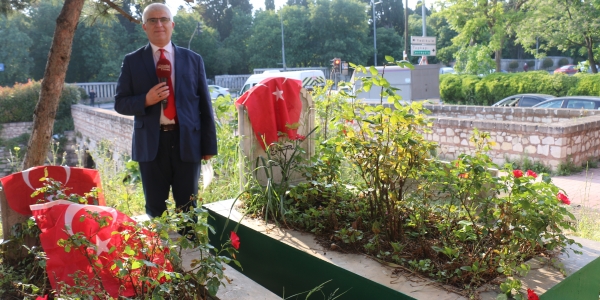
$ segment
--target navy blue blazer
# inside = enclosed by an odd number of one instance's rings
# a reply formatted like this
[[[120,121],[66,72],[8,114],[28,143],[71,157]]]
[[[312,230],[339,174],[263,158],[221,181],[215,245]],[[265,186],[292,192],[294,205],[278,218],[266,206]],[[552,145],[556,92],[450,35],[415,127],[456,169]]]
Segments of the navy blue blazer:
[[[203,155],[217,155],[217,142],[215,125],[210,95],[206,80],[204,65],[202,57],[196,53],[187,49],[173,45],[175,54],[175,85],[174,89],[177,115],[180,133],[180,139],[181,159],[186,162],[200,162]],[[114,105],[115,111],[121,114],[134,116],[134,126],[132,144],[132,160],[140,162],[147,162],[156,159],[159,144],[161,103],[145,107],[145,98],[148,91],[159,82],[156,71],[152,53],[152,46],[148,45],[126,55],[121,66],[121,73],[118,80]]]

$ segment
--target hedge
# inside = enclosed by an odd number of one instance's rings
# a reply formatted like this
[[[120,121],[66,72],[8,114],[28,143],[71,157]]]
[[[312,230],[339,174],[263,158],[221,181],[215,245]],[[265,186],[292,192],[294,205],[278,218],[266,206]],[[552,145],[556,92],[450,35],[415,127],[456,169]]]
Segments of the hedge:
[[[545,71],[531,71],[533,72],[505,73],[495,73],[482,77],[471,75],[445,74],[440,75],[440,96],[443,102],[450,104],[485,105],[490,105],[502,99],[515,94],[528,93],[538,93],[558,96],[577,95],[600,96],[600,74],[579,73],[573,76],[569,76],[562,74],[551,75]]]
[[[41,82],[35,81],[23,84],[17,84],[10,88],[0,87],[0,124],[16,122],[32,122],[35,108],[39,99],[41,88]],[[81,95],[78,87],[73,85],[65,85],[61,94],[55,120],[53,131],[55,133],[61,133],[67,130],[73,130],[74,126],[71,111],[71,105],[78,103],[81,97]]]

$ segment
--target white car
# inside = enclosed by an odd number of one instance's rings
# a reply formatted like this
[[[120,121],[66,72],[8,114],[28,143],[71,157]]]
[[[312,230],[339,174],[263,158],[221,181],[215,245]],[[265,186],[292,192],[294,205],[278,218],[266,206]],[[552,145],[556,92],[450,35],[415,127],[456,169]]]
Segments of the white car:
[[[208,85],[211,97],[211,99],[215,99],[219,97],[223,97],[227,95],[230,95],[229,89],[216,85]]]

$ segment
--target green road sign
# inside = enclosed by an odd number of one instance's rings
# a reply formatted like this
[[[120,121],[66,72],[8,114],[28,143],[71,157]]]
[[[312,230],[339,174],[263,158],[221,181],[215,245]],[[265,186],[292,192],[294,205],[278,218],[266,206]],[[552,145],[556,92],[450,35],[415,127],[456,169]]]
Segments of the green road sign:
[[[431,51],[429,50],[414,50],[413,53],[413,55],[431,55]]]

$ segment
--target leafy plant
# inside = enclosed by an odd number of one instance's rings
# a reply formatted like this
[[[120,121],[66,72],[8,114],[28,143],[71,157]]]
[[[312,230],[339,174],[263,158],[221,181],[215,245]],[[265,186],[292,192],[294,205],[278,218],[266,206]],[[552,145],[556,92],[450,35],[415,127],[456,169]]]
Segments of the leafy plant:
[[[554,66],[554,62],[553,59],[549,58],[544,58],[542,62],[542,68],[547,70],[548,69]]]
[[[13,269],[7,270],[9,277],[1,276],[5,281],[0,280],[0,289],[6,288],[7,284],[21,286],[20,290],[10,289],[10,294],[30,296],[58,293],[64,298],[94,297],[109,299],[109,294],[103,287],[104,277],[111,276],[119,281],[122,286],[133,287],[134,295],[131,299],[183,298],[196,299],[200,296],[202,300],[209,294],[214,296],[227,279],[223,272],[223,265],[232,262],[241,267],[236,260],[222,254],[227,253],[230,257],[234,257],[239,247],[239,238],[232,232],[232,239],[217,249],[209,244],[208,232],[216,233],[213,227],[207,223],[208,211],[202,208],[193,208],[188,211],[175,210],[170,202],[168,211],[164,213],[162,217],[135,224],[130,223],[124,224],[117,234],[126,242],[109,250],[119,252],[114,261],[109,262],[107,267],[96,253],[99,246],[80,233],[73,234],[67,239],[57,240],[58,245],[64,248],[65,252],[77,251],[89,260],[89,266],[95,275],[92,279],[82,274],[72,274],[75,285],[60,283],[57,291],[50,290],[47,276],[44,271],[42,281],[31,281],[15,282],[15,276],[20,274]],[[65,190],[61,183],[44,176],[44,186],[36,191],[35,195],[43,193],[46,198],[61,199],[81,204],[84,198],[95,198],[95,192],[82,196],[74,194],[66,195]],[[29,260],[36,262],[25,270],[38,271],[44,268],[46,256],[39,252],[39,247],[30,248]],[[96,222],[99,228],[109,226],[109,219],[89,210],[87,219]],[[39,232],[32,220],[28,220],[23,234],[14,236],[18,238],[28,236],[38,237]],[[198,256],[193,258],[190,266],[184,265],[182,254],[187,249],[198,250]],[[164,255],[167,260],[166,264],[173,266],[173,272],[154,262],[156,255]],[[169,233],[185,229],[189,230],[187,235],[173,238]],[[6,252],[2,252],[2,261],[6,259]]]
[[[275,221],[284,220],[286,225],[310,231],[334,241],[341,241],[335,244],[345,251],[362,251],[379,259],[406,267],[442,282],[472,291],[482,284],[498,276],[515,277],[527,273],[526,260],[541,253],[549,254],[575,242],[566,236],[565,230],[571,230],[574,217],[563,204],[569,201],[551,181],[543,165],[521,171],[509,163],[500,169],[487,154],[493,146],[489,134],[475,129],[470,141],[477,148],[473,154],[461,154],[456,160],[449,162],[438,161],[433,154],[436,146],[424,140],[422,133],[428,130],[426,111],[417,103],[403,104],[384,78],[373,68],[351,65],[364,73],[371,72],[361,85],[366,89],[377,88],[388,101],[385,105],[367,106],[348,96],[344,102],[331,101],[337,108],[321,120],[327,124],[327,133],[317,132],[319,154],[308,162],[295,165],[308,180],[295,186],[277,188],[271,198],[263,193],[254,193],[247,203],[253,213],[270,211],[269,202],[284,194],[285,212],[272,215]],[[519,167],[537,166],[534,162],[524,161]],[[509,283],[514,298],[514,288],[518,283]],[[254,191],[252,183],[247,191]],[[394,63],[393,58],[388,58],[388,63]],[[492,169],[500,171],[497,177]]]

